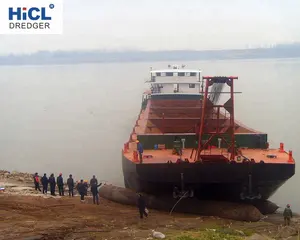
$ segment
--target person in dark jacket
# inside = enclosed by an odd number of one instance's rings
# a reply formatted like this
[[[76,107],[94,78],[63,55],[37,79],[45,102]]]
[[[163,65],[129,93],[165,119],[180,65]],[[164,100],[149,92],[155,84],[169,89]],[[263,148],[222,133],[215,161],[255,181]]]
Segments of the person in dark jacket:
[[[57,178],[57,184],[59,192],[59,196],[64,196],[64,186],[62,174],[61,172]]]
[[[55,188],[56,184],[54,174],[52,173],[49,178],[50,191],[52,196],[55,196]]]
[[[290,208],[290,207],[289,203],[284,210],[283,214],[284,218],[285,226],[289,226],[290,225],[290,221],[293,216],[292,211]]]
[[[80,180],[80,184],[79,182],[77,186],[77,191],[78,191],[81,197],[81,201],[83,202],[84,201],[85,191],[86,193],[86,188],[84,183],[83,180]]]
[[[39,179],[38,173],[35,173],[34,178],[33,176],[34,180],[35,190],[37,190],[41,191],[39,184],[40,180]]]
[[[43,187],[43,194],[47,194],[48,184],[48,179],[46,175],[46,173],[43,174],[45,175],[41,178],[41,182]]]
[[[98,181],[96,177],[95,176],[94,174],[92,178],[90,181],[90,186],[95,185],[93,184],[98,185]]]
[[[146,212],[146,205],[144,197],[143,198],[142,194],[138,193],[138,198],[137,205],[139,210],[140,216],[141,219],[143,219],[144,214],[146,218],[147,216],[148,218],[148,214]]]
[[[68,180],[67,178],[67,183],[69,191],[69,197],[74,196],[74,191],[73,193],[74,187],[74,181],[72,177],[72,174],[70,174]]]
[[[143,147],[141,143],[137,140],[136,142],[137,144],[137,148],[139,155],[140,163],[144,162],[143,161]]]
[[[91,185],[91,190],[93,197],[93,202],[95,205],[97,201],[97,205],[99,205],[99,194],[98,187],[99,187],[103,184],[101,183],[97,185],[96,183],[95,183]]]
[[[182,143],[181,139],[177,136],[175,136],[173,144],[173,149],[172,153],[178,155],[178,156],[182,156]]]
[[[84,195],[87,196],[88,191],[87,191],[89,186],[88,185],[88,181],[86,180],[85,179],[83,183],[84,187]]]

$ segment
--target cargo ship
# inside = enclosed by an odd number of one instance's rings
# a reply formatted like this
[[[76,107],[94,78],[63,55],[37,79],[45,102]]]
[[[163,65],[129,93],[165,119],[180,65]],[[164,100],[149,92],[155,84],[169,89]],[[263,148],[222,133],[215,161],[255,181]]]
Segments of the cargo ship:
[[[213,199],[238,201],[260,199],[268,199],[280,187],[295,174],[295,162],[291,151],[286,151],[282,142],[277,148],[270,148],[267,134],[250,128],[235,120],[234,101],[235,92],[234,84],[239,78],[235,76],[202,76],[201,70],[193,69],[188,69],[183,65],[170,65],[165,69],[158,70],[150,69],[150,78],[146,82],[149,86],[149,90],[143,93],[141,109],[128,141],[124,145],[122,152],[122,164],[125,187],[137,191],[157,195],[171,194],[174,198],[185,197],[197,197],[203,199]]]

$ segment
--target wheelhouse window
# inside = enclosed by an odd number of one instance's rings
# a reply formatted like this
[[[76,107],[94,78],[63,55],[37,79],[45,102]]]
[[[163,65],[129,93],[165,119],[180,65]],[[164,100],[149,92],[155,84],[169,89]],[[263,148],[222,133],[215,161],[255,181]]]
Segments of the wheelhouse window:
[[[176,76],[181,77],[195,77],[197,76],[197,72],[156,72],[155,75],[157,77],[171,77],[173,76],[178,77]]]
[[[189,84],[189,88],[195,88],[195,84]]]

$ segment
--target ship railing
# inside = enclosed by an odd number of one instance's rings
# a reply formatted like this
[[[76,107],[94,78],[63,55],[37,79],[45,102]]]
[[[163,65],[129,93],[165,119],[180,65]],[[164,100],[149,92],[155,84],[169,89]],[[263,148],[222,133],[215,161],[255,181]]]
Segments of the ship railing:
[[[158,88],[152,88],[151,91],[152,95],[154,92],[154,94],[157,93],[161,93],[160,89]]]

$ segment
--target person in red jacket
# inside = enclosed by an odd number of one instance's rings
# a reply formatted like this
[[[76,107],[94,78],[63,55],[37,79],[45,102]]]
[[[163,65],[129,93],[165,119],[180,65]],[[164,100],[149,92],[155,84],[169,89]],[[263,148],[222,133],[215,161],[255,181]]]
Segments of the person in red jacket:
[[[41,191],[39,184],[40,180],[39,179],[38,173],[35,173],[34,178],[35,190],[37,190]]]

